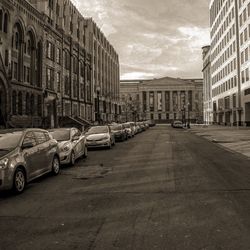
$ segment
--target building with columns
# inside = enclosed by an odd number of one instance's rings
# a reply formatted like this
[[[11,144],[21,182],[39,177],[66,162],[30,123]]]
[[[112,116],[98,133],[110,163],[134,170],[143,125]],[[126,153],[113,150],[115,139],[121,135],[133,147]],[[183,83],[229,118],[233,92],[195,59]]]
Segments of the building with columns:
[[[213,123],[213,119],[212,100],[212,90],[211,85],[212,87],[211,80],[211,72],[210,53],[210,46],[205,46],[202,48],[203,68],[202,70],[203,74],[203,94],[204,118],[204,123],[207,124],[211,124]]]
[[[0,0],[0,126],[11,127],[53,127],[75,124],[80,126],[95,121],[96,103],[95,91],[93,82],[96,75],[102,77],[102,88],[107,97],[105,116],[113,118],[119,109],[116,105],[119,99],[119,63],[117,54],[104,36],[100,36],[100,31],[96,35],[105,48],[104,52],[95,45],[93,38],[93,21],[83,17],[70,0]],[[96,53],[102,53],[103,59],[95,57]],[[96,25],[95,30],[99,29]],[[95,67],[96,63],[100,66]]]
[[[182,79],[178,78],[164,77],[165,78],[146,80],[125,80],[120,82],[120,91],[122,106],[122,120],[144,120],[153,119],[159,123],[163,122],[168,124],[174,120],[186,120],[189,118],[191,122],[203,122],[203,79]]]

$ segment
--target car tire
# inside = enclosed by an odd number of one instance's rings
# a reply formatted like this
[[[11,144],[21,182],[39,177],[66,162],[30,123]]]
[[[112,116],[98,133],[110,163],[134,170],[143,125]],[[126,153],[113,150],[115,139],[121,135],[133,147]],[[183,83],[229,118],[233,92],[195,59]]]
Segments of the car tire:
[[[59,159],[56,155],[53,159],[52,164],[52,170],[51,171],[53,175],[58,175],[60,171],[60,164]]]
[[[87,158],[88,154],[88,150],[86,146],[85,145],[84,152],[84,153],[82,157],[85,158]]]
[[[73,166],[74,166],[75,162],[76,158],[75,160],[75,154],[73,150],[70,157],[70,165]]]
[[[25,171],[21,168],[17,168],[14,174],[13,183],[13,189],[14,193],[19,194],[23,192],[25,188],[26,184],[26,176]]]

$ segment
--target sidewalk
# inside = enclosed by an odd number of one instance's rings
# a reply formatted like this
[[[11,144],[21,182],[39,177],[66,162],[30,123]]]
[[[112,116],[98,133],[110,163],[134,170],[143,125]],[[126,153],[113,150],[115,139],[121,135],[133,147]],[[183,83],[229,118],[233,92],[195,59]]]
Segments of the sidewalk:
[[[235,127],[215,126],[214,125],[208,126],[199,126],[193,125],[190,130],[191,132],[203,137],[215,143],[217,143],[228,149],[228,150],[242,154],[250,158],[250,128],[240,127],[239,128]]]

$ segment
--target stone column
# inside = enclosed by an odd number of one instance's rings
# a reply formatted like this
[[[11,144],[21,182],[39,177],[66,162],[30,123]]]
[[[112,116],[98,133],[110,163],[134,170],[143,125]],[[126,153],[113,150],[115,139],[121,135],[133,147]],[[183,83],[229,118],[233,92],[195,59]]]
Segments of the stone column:
[[[154,112],[157,112],[158,110],[158,106],[157,103],[158,105],[157,95],[157,91],[154,91]]]
[[[165,93],[167,92],[163,91],[162,92],[162,112],[166,112],[166,101],[165,96],[166,98]]]
[[[173,91],[169,91],[169,95],[170,109],[170,113],[174,112],[173,111]]]
[[[146,94],[146,111],[149,112],[150,112],[150,98],[149,91],[147,91]]]
[[[180,91],[177,91],[177,101],[178,105],[177,110],[178,116],[177,114],[178,119],[181,119],[181,108],[182,110],[181,104],[180,95]]]

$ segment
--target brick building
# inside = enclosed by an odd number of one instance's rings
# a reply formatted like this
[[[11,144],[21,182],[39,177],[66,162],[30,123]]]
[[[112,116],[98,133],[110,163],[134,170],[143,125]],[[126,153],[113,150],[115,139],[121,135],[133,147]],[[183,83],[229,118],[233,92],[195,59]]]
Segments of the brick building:
[[[93,47],[92,28],[91,23],[85,18],[69,0],[62,1],[56,0],[2,0],[0,4],[0,105],[1,126],[13,127],[53,127],[72,123],[83,124],[95,121],[95,110],[93,58],[95,51]],[[102,74],[104,79],[109,79],[102,84],[106,87],[110,79],[106,74],[116,71],[116,85],[120,73],[113,69],[119,67],[118,56],[105,38],[108,51],[116,56],[118,64],[114,65],[107,59],[109,66],[108,71],[99,72],[101,68],[97,68],[97,75]],[[107,111],[108,115],[112,113],[112,109]]]

